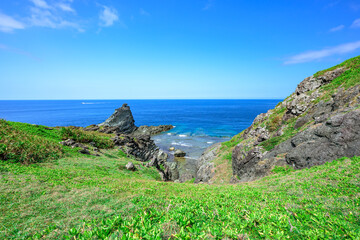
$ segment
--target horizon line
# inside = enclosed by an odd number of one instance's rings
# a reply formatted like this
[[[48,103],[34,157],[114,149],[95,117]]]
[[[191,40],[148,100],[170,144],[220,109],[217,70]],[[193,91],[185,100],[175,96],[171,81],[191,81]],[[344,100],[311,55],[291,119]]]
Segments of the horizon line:
[[[146,99],[140,99],[135,98],[133,99],[129,98],[131,99],[0,99],[0,101],[89,101],[89,100],[93,101],[97,101],[101,100],[103,101],[116,100],[283,100],[286,98],[183,98],[185,99],[178,98],[170,99],[172,98],[166,99],[150,99],[152,98]]]

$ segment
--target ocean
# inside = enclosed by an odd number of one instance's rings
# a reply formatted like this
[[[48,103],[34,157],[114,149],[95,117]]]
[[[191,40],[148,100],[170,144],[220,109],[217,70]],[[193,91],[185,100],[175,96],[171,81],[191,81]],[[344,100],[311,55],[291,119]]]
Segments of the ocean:
[[[207,147],[215,143],[228,140],[233,136],[250,126],[252,122],[257,115],[275,107],[280,100],[13,100],[2,100],[0,103],[0,117],[7,120],[49,126],[78,126],[85,127],[89,125],[101,123],[111,115],[115,109],[121,107],[123,103],[127,103],[131,109],[137,126],[144,125],[154,125],[171,124],[176,126],[173,130],[153,137],[154,140],[159,147],[164,150],[168,150],[171,146],[185,151],[189,159],[197,159]]]

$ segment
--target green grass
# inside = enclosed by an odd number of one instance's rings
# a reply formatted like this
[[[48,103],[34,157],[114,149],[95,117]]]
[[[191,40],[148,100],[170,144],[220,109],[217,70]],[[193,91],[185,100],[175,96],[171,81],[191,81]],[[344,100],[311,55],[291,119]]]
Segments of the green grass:
[[[22,129],[5,121],[6,120],[0,120],[0,159],[8,161],[16,162],[20,162],[26,164],[45,161],[49,159],[57,159],[63,156],[63,150],[61,146],[57,143],[53,141],[46,137],[39,136],[38,134],[33,134],[29,131],[25,131]],[[32,129],[37,132],[41,133],[41,128],[31,128],[27,126],[27,129]]]
[[[285,168],[273,169],[274,174],[258,181],[236,185],[197,185],[190,183],[183,184],[160,182],[156,170],[143,167],[137,162],[139,171],[131,172],[118,167],[128,163],[128,158],[116,158],[84,156],[80,158],[63,158],[55,162],[27,165],[5,162],[0,163],[0,239],[40,238],[99,239],[119,237],[125,239],[235,239],[246,236],[252,239],[329,239],[360,238],[360,208],[360,157],[340,159],[324,165],[298,171],[291,171]],[[117,150],[107,150],[109,155],[118,156]]]
[[[287,140],[294,136],[294,135],[300,131],[300,129],[295,129],[294,126],[295,122],[294,120],[296,119],[291,119],[291,120],[288,124],[287,122],[287,126],[284,130],[283,134],[280,136],[276,136],[269,139],[265,141],[260,143],[260,147],[261,146],[267,151],[269,151],[273,149],[274,147]]]
[[[83,131],[83,130],[79,128],[69,127],[65,127],[60,129],[60,134],[63,140],[64,139],[72,139],[76,141],[76,142],[85,143],[89,143],[93,142],[94,143],[96,147],[101,148],[107,149],[112,148],[114,147],[114,143],[110,139],[110,135],[106,134],[102,134],[97,132],[91,132]]]
[[[60,157],[72,155],[73,156],[78,155],[77,148],[73,149],[72,148],[60,145],[59,142],[70,138],[78,142],[87,144],[93,142],[96,147],[104,149],[113,148],[114,144],[110,139],[111,135],[94,132],[88,132],[84,131],[80,128],[69,127],[53,128],[37,125],[7,121],[0,119],[0,160],[4,160],[28,164],[38,162],[43,162],[49,160],[59,159]]]
[[[320,90],[322,94],[315,102],[316,103],[322,100],[328,101],[330,99],[331,95],[335,93],[338,89],[340,87],[344,88],[345,90],[357,85],[360,83],[360,56],[349,59],[338,65],[328,69],[319,72],[314,75],[315,76],[319,76],[324,74],[329,71],[334,70],[341,67],[343,67],[347,70],[345,72],[335,79],[330,83],[320,88]]]
[[[345,61],[340,64],[337,65],[332,67],[318,72],[314,74],[314,77],[318,77],[325,74],[327,72],[334,70],[338,68],[343,67],[346,69],[354,69],[359,68],[360,64],[360,56],[359,56],[352,58]]]
[[[161,182],[159,175],[155,168],[147,168],[140,162],[128,158],[124,152],[114,149],[103,150],[100,157],[79,154],[67,147],[61,146],[58,142],[63,139],[62,128],[53,128],[1,121],[2,138],[15,144],[28,136],[27,142],[35,141],[34,149],[29,146],[23,149],[28,152],[35,152],[36,147],[46,152],[46,148],[55,144],[64,152],[65,156],[50,157],[45,154],[42,160],[29,158],[30,155],[18,155],[24,157],[24,161],[0,161],[0,239],[197,239],[236,239],[240,238],[260,239],[277,239],[290,238],[294,239],[353,238],[360,238],[359,228],[360,220],[360,157],[340,159],[324,165],[299,171],[278,167],[273,169],[273,174],[258,181],[236,185],[221,185],[193,184],[194,179],[182,184],[178,183]],[[231,167],[231,149],[242,140],[241,134],[230,141],[222,144],[221,159],[223,166],[216,169],[218,176],[225,178]],[[134,172],[126,170],[125,165],[132,160],[138,169]],[[109,136],[96,135],[106,140]],[[50,154],[57,153],[50,148]],[[28,165],[22,163],[34,163]]]

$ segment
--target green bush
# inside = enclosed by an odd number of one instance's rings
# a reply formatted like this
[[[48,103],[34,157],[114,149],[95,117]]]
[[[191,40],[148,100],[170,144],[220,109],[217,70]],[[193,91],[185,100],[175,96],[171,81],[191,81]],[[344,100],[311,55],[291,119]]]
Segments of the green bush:
[[[71,127],[65,127],[60,129],[60,134],[62,139],[72,139],[76,141],[77,142],[83,143],[87,143],[94,142],[96,147],[100,148],[107,149],[114,147],[114,142],[109,139],[108,135],[95,132],[87,132],[79,128]]]
[[[0,120],[0,159],[5,160],[27,164],[39,162],[42,162],[49,159],[57,159],[61,157],[63,153],[61,146],[55,142],[35,135],[32,135],[15,127],[12,126],[4,120]]]

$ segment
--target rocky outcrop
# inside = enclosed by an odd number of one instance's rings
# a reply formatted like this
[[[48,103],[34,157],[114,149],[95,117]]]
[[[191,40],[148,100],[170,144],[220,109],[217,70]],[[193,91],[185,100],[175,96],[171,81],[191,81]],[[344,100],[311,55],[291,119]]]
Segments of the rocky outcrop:
[[[116,132],[121,133],[126,133],[128,134],[134,132],[137,128],[135,125],[135,121],[129,106],[125,103],[126,104],[123,104],[121,108],[116,109],[114,113],[104,122],[100,124],[97,125],[100,126],[105,126],[109,128],[113,128],[116,129]]]
[[[232,158],[233,177],[233,182],[244,181],[252,181],[270,174],[272,169],[276,166],[288,166],[298,169],[307,168],[343,157],[351,157],[360,154],[360,109],[360,86],[357,84],[347,89],[340,87],[330,92],[324,87],[345,72],[346,68],[342,67],[326,72],[320,76],[312,76],[307,78],[299,84],[294,93],[273,109],[256,117],[252,125],[241,134],[241,142],[233,149]]]
[[[79,143],[72,139],[67,139],[67,140],[59,142],[61,145],[66,146],[73,148],[81,148],[77,151],[82,154],[88,155],[101,156],[97,153],[91,154],[90,150],[89,152],[89,147],[81,143]],[[91,149],[95,152],[99,152],[101,151],[97,148],[96,148],[94,143],[92,142],[88,144],[91,145],[93,149]]]
[[[174,156],[177,157],[181,158],[186,156],[186,153],[183,151],[179,149],[177,149],[176,151],[175,149]]]
[[[329,83],[334,79],[341,75],[345,70],[342,66],[341,68],[334,69],[336,70],[326,72],[325,74],[317,77],[313,76],[304,79],[297,87],[295,91],[295,95],[300,95],[307,92],[320,88],[320,87]]]
[[[170,125],[166,125],[152,126],[148,126],[144,125],[139,127],[131,134],[136,135],[148,135],[153,136],[161,133],[164,132],[168,131],[174,128],[174,126]]]
[[[134,156],[137,160],[144,162],[150,161],[152,158],[158,154],[158,148],[150,137],[149,135],[145,135],[137,136],[122,134],[118,134],[114,137],[110,139],[116,144],[114,145],[119,147],[128,155]]]
[[[213,178],[213,177],[215,173],[215,167],[213,162],[212,162],[215,158],[217,153],[221,146],[221,143],[216,143],[205,150],[204,152],[198,160],[197,172],[196,174],[195,183],[206,182],[210,182],[211,178]]]
[[[121,108],[115,110],[115,112],[103,123],[96,125],[91,125],[84,129],[86,131],[96,131],[109,134],[116,134],[111,140],[115,143],[113,144],[121,149],[129,156],[133,156],[138,160],[144,162],[148,162],[147,167],[156,167],[163,181],[168,181],[173,179],[171,167],[167,165],[167,161],[168,155],[159,149],[151,138],[151,136],[167,131],[168,131],[174,127],[171,125],[149,126],[143,126],[137,127],[129,106],[125,103]]]
[[[147,135],[151,136],[156,135],[170,130],[175,127],[171,125],[149,126],[143,126],[137,127],[131,111],[129,106],[125,102],[121,108],[116,109],[114,113],[104,122],[97,125],[91,125],[83,130],[90,131],[97,131],[109,134],[117,133],[126,134],[131,134],[137,136]]]
[[[345,113],[338,113],[320,125],[312,127],[300,133],[291,139],[283,143],[280,148],[288,149],[285,159],[286,163],[297,169],[311,167],[315,165],[319,165],[331,160],[332,160],[342,157],[352,157],[360,154],[360,110],[356,110]]]

